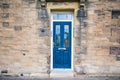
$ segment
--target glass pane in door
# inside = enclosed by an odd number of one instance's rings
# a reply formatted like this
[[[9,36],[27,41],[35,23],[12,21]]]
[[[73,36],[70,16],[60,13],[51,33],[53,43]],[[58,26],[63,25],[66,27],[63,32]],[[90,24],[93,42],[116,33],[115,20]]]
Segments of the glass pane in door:
[[[59,46],[60,44],[60,25],[56,25],[56,41],[55,46]]]
[[[68,46],[69,44],[68,37],[69,37],[68,33],[69,35],[69,25],[64,25],[64,46]]]

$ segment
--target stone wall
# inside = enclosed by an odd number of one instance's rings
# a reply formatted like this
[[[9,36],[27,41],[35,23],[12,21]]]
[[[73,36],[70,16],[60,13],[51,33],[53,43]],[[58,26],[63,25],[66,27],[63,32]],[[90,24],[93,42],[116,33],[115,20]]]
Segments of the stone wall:
[[[120,17],[120,13],[119,11],[119,15],[117,17],[113,18],[112,12],[115,10],[120,11],[120,5],[120,1],[118,0],[89,0],[88,6],[87,11],[88,9],[88,15],[87,20],[84,21],[87,22],[87,54],[82,54],[78,53],[78,55],[76,52],[76,55],[78,58],[75,58],[77,63],[76,62],[75,69],[77,73],[77,74],[81,74],[81,73],[85,74],[89,74],[94,75],[92,74],[99,75],[113,75],[120,74],[120,64],[119,60],[120,50],[120,41],[119,43],[120,37]],[[83,35],[82,33],[81,35]],[[78,56],[79,54],[79,57]]]
[[[5,75],[12,75],[31,76],[37,75],[42,76],[47,76],[48,78],[49,68],[49,63],[50,47],[50,38],[48,33],[50,33],[50,30],[48,30],[49,32],[43,36],[41,34],[41,28],[44,27],[50,27],[48,23],[38,20],[38,9],[36,9],[36,1],[34,0],[0,0],[0,71],[2,71],[1,75],[3,75],[4,71],[7,70],[8,74]]]
[[[107,74],[113,75],[120,74],[120,64],[119,60],[120,50],[120,15],[116,17],[117,16],[112,15],[113,10],[117,10],[120,11],[120,1],[118,0],[89,0],[87,8],[88,14],[86,19],[82,22],[79,21],[76,16],[77,12],[78,8],[79,10],[78,2],[73,3],[69,2],[59,3],[51,2],[47,3],[47,11],[49,15],[49,19],[41,19],[38,15],[39,10],[36,6],[37,2],[37,0],[0,0],[0,71],[1,71],[0,75],[7,75],[28,76],[32,76],[49,77],[51,63],[50,65],[51,47],[51,33],[50,28],[51,30],[50,18],[51,14],[51,10],[73,10],[74,14],[74,34],[73,38],[74,42],[73,49],[74,50],[73,55],[73,60],[74,74],[75,76],[79,76],[81,74],[88,74],[97,75],[95,74],[104,75],[109,75]]]

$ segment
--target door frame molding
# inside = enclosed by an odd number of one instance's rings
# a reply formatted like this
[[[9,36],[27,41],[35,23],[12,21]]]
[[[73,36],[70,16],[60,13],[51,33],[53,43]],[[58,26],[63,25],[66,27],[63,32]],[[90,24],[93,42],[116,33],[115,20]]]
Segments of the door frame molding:
[[[73,70],[73,51],[74,53],[73,48],[73,18],[74,12],[70,11],[72,12],[63,11],[63,13],[73,14],[72,15],[72,20],[53,20],[53,17],[54,13],[60,13],[62,11],[54,11],[56,12],[51,12],[51,61],[49,62],[51,62],[50,66],[51,70],[55,70],[55,68],[53,68],[53,23],[54,21],[58,21],[61,22],[59,21],[64,22],[69,22],[67,21],[71,22],[71,30],[72,28],[71,35],[71,41],[72,39],[71,44],[71,68],[69,69],[63,69],[66,70]],[[58,69],[59,69],[59,68],[58,67]],[[61,68],[60,67],[60,69],[61,69]]]

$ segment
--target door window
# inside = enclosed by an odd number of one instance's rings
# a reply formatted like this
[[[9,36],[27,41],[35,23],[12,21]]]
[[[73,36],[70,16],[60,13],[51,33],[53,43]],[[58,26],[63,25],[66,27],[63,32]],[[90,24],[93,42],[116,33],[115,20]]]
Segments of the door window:
[[[56,41],[55,46],[60,46],[60,25],[56,25]]]
[[[64,25],[64,46],[66,46],[66,48],[69,44],[68,40],[69,34],[69,25]]]
[[[69,13],[69,14],[65,12],[61,12],[57,13],[54,13],[52,18],[54,19],[52,20],[72,20],[72,13]]]

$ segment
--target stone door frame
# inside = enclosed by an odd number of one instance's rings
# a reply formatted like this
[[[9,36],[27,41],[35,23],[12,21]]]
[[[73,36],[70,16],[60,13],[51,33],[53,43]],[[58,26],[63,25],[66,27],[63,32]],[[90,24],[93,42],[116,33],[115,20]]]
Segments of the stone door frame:
[[[72,23],[71,28],[72,26],[71,30],[72,28],[71,35],[72,33],[71,37],[72,41],[71,42],[71,68],[69,69],[62,69],[65,70],[73,70],[73,51],[74,53],[73,48],[73,44],[74,46],[73,41],[73,18],[74,12],[70,11],[66,12],[68,11],[56,11],[54,12],[55,11],[51,12],[51,65],[50,63],[51,70],[55,70],[53,67],[53,22],[56,21],[66,22],[70,21]],[[60,13],[58,12],[69,13],[67,14],[72,14],[72,20],[53,20],[53,17],[54,13]]]

